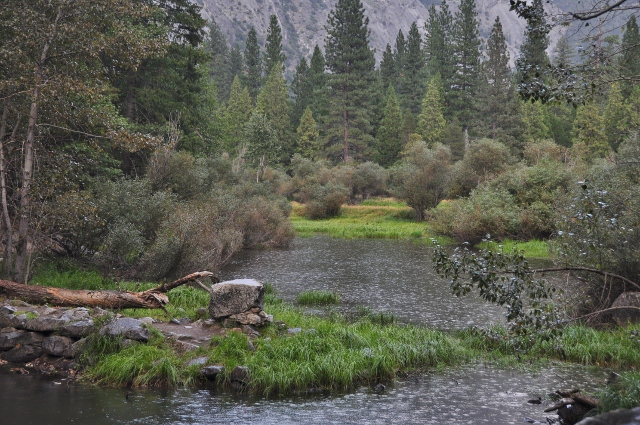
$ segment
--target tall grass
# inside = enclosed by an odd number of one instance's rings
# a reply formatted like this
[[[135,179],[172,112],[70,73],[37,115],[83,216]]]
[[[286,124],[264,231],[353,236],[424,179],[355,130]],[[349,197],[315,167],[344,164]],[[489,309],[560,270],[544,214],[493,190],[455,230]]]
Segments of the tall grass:
[[[338,304],[340,301],[340,295],[330,291],[312,290],[308,291],[304,291],[298,294],[296,298],[296,303],[303,305],[327,305]]]
[[[549,243],[546,241],[536,240],[524,241],[516,241],[508,239],[503,240],[505,241],[499,242],[494,241],[482,242],[475,246],[482,249],[489,249],[487,250],[510,252],[515,248],[524,252],[524,256],[528,258],[545,259],[549,258],[550,254],[549,249]]]

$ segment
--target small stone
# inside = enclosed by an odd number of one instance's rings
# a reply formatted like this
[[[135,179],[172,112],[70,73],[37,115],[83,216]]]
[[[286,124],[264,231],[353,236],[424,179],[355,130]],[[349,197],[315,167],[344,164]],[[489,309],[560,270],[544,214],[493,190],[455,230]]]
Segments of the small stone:
[[[224,371],[224,366],[218,365],[211,365],[213,366],[208,366],[201,369],[200,373],[205,376],[205,378],[211,381],[215,380],[217,376],[218,375]]]
[[[181,341],[179,340],[175,342],[180,346],[183,351],[187,352],[195,350],[199,348],[199,346],[195,344],[190,343],[185,341]]]
[[[173,318],[170,320],[170,324],[171,323],[179,325],[181,324],[179,320],[175,318]]]
[[[302,333],[302,328],[289,328],[287,331],[288,333],[292,335],[299,334],[301,331]]]
[[[251,377],[249,368],[245,366],[236,366],[231,373],[231,380],[237,382],[244,383],[242,384],[247,384],[251,381]]]
[[[7,305],[2,305],[4,306],[0,307],[0,314],[14,314],[18,311],[15,307]]]
[[[203,327],[210,327],[215,325],[215,321],[212,319],[207,319],[202,323]]]
[[[242,327],[243,333],[244,333],[251,336],[260,336],[260,333],[255,329],[249,325],[243,325]]]
[[[273,315],[270,315],[270,314],[265,317],[265,321],[270,323],[273,322]]]
[[[256,350],[254,345],[251,340],[247,339],[247,343],[246,346],[248,351],[253,352]]]
[[[178,340],[182,341],[189,340],[193,340],[195,339],[194,336],[187,334],[178,334],[174,337]]]
[[[257,307],[253,307],[252,309],[251,307],[251,312],[256,313],[254,314],[259,314],[262,310],[261,308]]]
[[[199,357],[189,361],[186,365],[187,367],[195,365],[199,365],[200,366],[205,365],[208,360],[208,357]]]
[[[150,317],[145,317],[138,319],[138,320],[144,324],[148,325],[152,325],[154,323],[154,319]]]
[[[230,319],[234,319],[239,323],[243,325],[259,325],[263,322],[259,315],[249,312],[243,312],[245,313],[235,314],[230,316]]]
[[[88,319],[66,324],[60,328],[58,332],[60,335],[69,337],[77,339],[85,337],[92,333],[95,329],[95,325],[92,319]]]
[[[386,388],[383,384],[379,383],[374,387],[374,392],[379,393],[379,394],[384,392]]]
[[[136,319],[125,317],[116,320],[104,326],[100,330],[100,334],[117,337],[118,336],[128,339],[132,339],[138,341],[147,342],[150,336],[150,330],[142,326],[142,322]]]

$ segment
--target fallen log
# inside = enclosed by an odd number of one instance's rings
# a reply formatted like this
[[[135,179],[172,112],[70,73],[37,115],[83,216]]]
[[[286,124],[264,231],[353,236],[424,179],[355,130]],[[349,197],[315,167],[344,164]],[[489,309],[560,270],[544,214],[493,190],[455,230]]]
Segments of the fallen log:
[[[26,285],[0,279],[0,293],[12,298],[17,298],[35,304],[48,304],[53,306],[76,307],[98,307],[108,309],[141,308],[150,309],[162,308],[170,302],[165,294],[170,290],[189,282],[206,277],[211,278],[216,284],[219,280],[211,272],[203,271],[190,274],[169,284],[163,284],[143,292],[137,292],[110,290],[73,290],[69,289]]]

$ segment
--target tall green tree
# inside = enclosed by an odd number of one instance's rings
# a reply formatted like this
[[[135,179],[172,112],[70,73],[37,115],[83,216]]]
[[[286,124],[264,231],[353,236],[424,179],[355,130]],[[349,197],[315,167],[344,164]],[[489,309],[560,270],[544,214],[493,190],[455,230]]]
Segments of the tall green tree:
[[[389,43],[384,51],[380,65],[380,73],[382,81],[383,86],[385,90],[391,85],[395,87],[396,83],[396,77],[398,73],[395,65],[395,61],[393,52]]]
[[[396,37],[394,52],[394,60],[397,76],[404,72],[405,63],[405,59],[407,51],[407,46],[406,39],[401,28]],[[398,88],[396,85],[396,92]],[[397,84],[400,81],[396,81]]]
[[[527,101],[520,101],[520,109],[523,125],[523,133],[522,137],[524,142],[540,141],[549,137],[550,136],[547,116],[547,110],[541,100],[533,102]]]
[[[637,130],[639,118],[637,113],[633,108],[631,102],[626,102],[623,96],[621,87],[619,83],[615,83],[610,87],[607,104],[604,109],[604,129],[610,146],[615,152],[622,143],[633,131]]]
[[[279,153],[279,158],[280,163],[288,164],[294,152],[294,141],[290,115],[291,109],[288,87],[282,73],[280,65],[274,65],[267,79],[264,87],[259,94],[256,103],[256,111],[261,115],[265,116],[274,132]]]
[[[536,18],[528,21],[524,36],[524,41],[520,49],[520,55],[516,61],[516,66],[518,73],[519,87],[519,91],[527,97],[530,93],[534,100],[540,98],[539,88],[543,86],[546,82],[546,78],[544,72],[550,64],[550,61],[546,51],[549,45],[549,39],[546,29],[546,20],[542,0],[533,0],[532,7],[533,14]]]
[[[452,82],[454,73],[453,40],[453,17],[450,11],[446,0],[442,0],[439,12],[433,4],[429,7],[429,17],[425,24],[425,46],[424,50],[427,58],[427,69],[431,75],[440,74],[445,90],[445,96],[448,96]]]
[[[262,61],[260,53],[260,47],[258,43],[257,33],[253,25],[248,32],[244,52],[244,62],[245,68],[243,76],[243,82],[249,91],[249,93],[253,101],[255,101],[262,86],[262,78],[263,74],[262,65]]]
[[[597,158],[603,158],[607,156],[611,149],[604,130],[604,119],[597,105],[593,101],[582,106],[578,107],[572,133],[573,137],[573,147],[574,153],[585,161],[590,162]]]
[[[318,160],[322,158],[322,152],[323,148],[317,123],[314,119],[312,112],[309,106],[307,106],[300,120],[300,123],[296,130],[297,136],[297,150],[303,157],[314,160]]]
[[[377,135],[376,162],[385,167],[393,165],[398,159],[404,145],[402,134],[402,128],[403,120],[398,101],[394,88],[390,85],[387,90],[386,101],[384,112]]]
[[[512,83],[512,76],[509,64],[509,56],[501,22],[497,16],[487,41],[486,54],[486,60],[482,63],[481,76],[475,101],[477,112],[477,117],[474,121],[474,129],[480,136],[494,139],[509,146],[513,147],[520,138],[518,133],[522,125],[519,118],[519,104],[517,94]]]
[[[360,0],[339,0],[335,8],[329,13],[325,49],[327,67],[331,72],[329,77],[330,97],[330,110],[328,135],[330,144],[334,147],[334,154],[339,154],[345,162],[353,156],[360,157],[364,156],[372,140],[369,112],[370,98],[369,88],[374,78],[375,59],[369,44],[370,31],[368,27],[369,20],[364,13],[364,8]]]
[[[442,81],[438,73],[429,80],[428,88],[422,101],[422,106],[421,111],[418,117],[417,132],[422,136],[422,140],[429,146],[433,146],[438,142],[442,142],[442,137],[446,128],[446,121],[444,117],[444,95],[442,85]]]
[[[309,104],[320,129],[321,135],[326,119],[329,114],[328,79],[328,75],[325,71],[325,61],[324,56],[317,44],[310,60],[307,78],[307,83],[310,88],[309,90],[312,94],[310,103]]]
[[[273,67],[277,65],[281,67],[280,71],[284,72],[284,65],[286,60],[286,56],[283,52],[281,27],[280,26],[276,15],[270,15],[270,23],[267,32],[264,59],[264,69],[266,74],[269,75]]]
[[[248,89],[242,86],[239,76],[236,75],[233,81],[230,92],[230,96],[227,107],[224,109],[223,116],[225,135],[223,149],[230,154],[238,154],[244,132],[244,127],[248,121],[253,110],[252,103]]]
[[[465,129],[471,120],[473,112],[473,100],[479,79],[480,55],[481,40],[479,34],[479,22],[477,14],[475,0],[461,0],[459,9],[455,15],[453,33],[453,39],[454,73],[452,79],[451,91],[448,101]]]
[[[561,68],[569,68],[573,65],[575,57],[575,53],[574,48],[569,41],[568,37],[566,35],[562,35],[558,41],[554,50],[554,58],[553,62],[554,66]]]
[[[416,22],[413,22],[409,31],[406,44],[406,52],[404,56],[403,68],[398,81],[399,90],[398,92],[402,100],[402,104],[405,109],[408,108],[414,114],[418,114],[420,110],[420,102],[425,93],[426,87],[425,56],[422,47],[422,38],[418,30]]]
[[[291,120],[294,127],[298,125],[301,117],[311,101],[312,92],[312,88],[308,82],[308,75],[309,67],[306,59],[304,57],[300,59],[298,64],[292,81],[291,88],[293,95],[293,101],[294,101],[291,114]]]
[[[229,62],[230,72],[232,79],[236,76],[242,76],[244,68],[244,59],[241,51],[239,46],[235,45],[230,52],[230,58]]]
[[[254,111],[245,126],[244,131],[244,146],[247,158],[256,169],[256,181],[260,181],[260,177],[264,175],[264,171],[268,166],[273,164],[278,161],[281,156],[280,149],[281,148],[274,130],[271,125],[271,123],[267,117],[257,111]]]
[[[218,100],[220,104],[225,103],[229,98],[231,86],[235,74],[232,74],[231,65],[231,53],[226,38],[214,19],[212,18],[208,25],[208,33],[205,43],[205,48],[211,56],[211,66],[210,73],[212,78],[216,85],[218,96]]]
[[[624,28],[624,33],[622,39],[620,65],[622,74],[627,78],[633,77],[637,80],[640,75],[640,33],[635,15],[631,14]],[[633,87],[633,83],[628,82],[624,84],[623,92],[626,97],[628,97]]]

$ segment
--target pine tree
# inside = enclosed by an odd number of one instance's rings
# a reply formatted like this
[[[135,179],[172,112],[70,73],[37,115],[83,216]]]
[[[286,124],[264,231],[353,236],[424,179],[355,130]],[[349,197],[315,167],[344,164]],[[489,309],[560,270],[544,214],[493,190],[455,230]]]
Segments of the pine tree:
[[[252,113],[252,105],[250,96],[247,88],[243,87],[237,74],[233,81],[230,92],[230,96],[228,104],[223,113],[224,118],[225,138],[223,149],[230,154],[236,154],[243,136],[244,128]]]
[[[478,118],[474,120],[474,131],[480,136],[494,139],[513,148],[518,138],[521,125],[519,118],[519,102],[513,85],[506,42],[499,17],[497,17],[487,42],[486,54],[487,58],[481,65],[482,71],[477,95],[475,99]]]
[[[427,143],[427,146],[434,146],[436,142],[441,142],[442,136],[446,127],[446,121],[444,117],[444,96],[442,86],[442,82],[438,73],[429,80],[429,82],[426,93],[422,101],[422,109],[418,118],[417,131],[421,136],[423,141]]]
[[[404,145],[402,134],[402,127],[403,121],[397,97],[393,86],[389,86],[387,90],[386,101],[383,117],[381,121],[377,136],[376,162],[385,167],[391,166],[399,159],[399,155]]]
[[[244,62],[245,66],[244,83],[248,90],[252,100],[255,101],[262,85],[262,62],[260,54],[260,48],[258,44],[257,33],[254,27],[252,26],[248,33],[244,53]]]
[[[291,89],[294,98],[294,102],[291,114],[291,120],[294,127],[298,125],[301,117],[305,110],[311,102],[312,90],[308,82],[308,75],[309,67],[305,58],[303,56],[296,68],[296,71],[292,80]]]
[[[218,93],[218,100],[221,104],[227,101],[229,97],[231,85],[234,77],[231,72],[231,62],[230,50],[228,46],[226,38],[213,18],[208,25],[209,31],[205,44],[207,50],[211,56],[211,76],[216,85]]]
[[[609,91],[608,101],[604,110],[604,128],[610,147],[616,151],[620,145],[629,135],[633,131],[637,129],[636,124],[638,121],[637,113],[633,110],[632,105],[624,100],[620,84],[614,82]]]
[[[328,76],[325,71],[325,60],[320,48],[316,45],[310,61],[308,73],[307,82],[311,95],[310,106],[321,133],[326,119],[329,113],[328,86]]]
[[[398,32],[396,39],[394,51],[394,61],[397,75],[401,75],[404,71],[405,63],[405,58],[407,49],[406,40],[403,33],[401,29]]]
[[[553,65],[557,67],[565,69],[570,68],[573,64],[575,53],[573,47],[566,36],[567,35],[563,35],[558,41],[554,50],[554,56]]]
[[[244,68],[244,61],[242,53],[238,45],[236,45],[231,49],[230,54],[230,75],[232,76],[232,80],[236,76],[242,76]]]
[[[459,10],[455,16],[453,35],[454,63],[455,72],[453,76],[449,101],[464,129],[466,129],[472,117],[473,107],[473,100],[479,77],[480,53],[481,41],[479,35],[479,23],[476,9],[475,0],[461,0]]]
[[[446,0],[443,1],[438,12],[433,4],[429,7],[429,18],[425,24],[425,51],[427,58],[427,69],[431,75],[440,74],[445,92],[445,98],[448,98],[448,94],[452,83],[454,71],[453,64],[453,45],[452,41],[453,23],[453,18],[447,4]]]
[[[314,160],[318,160],[322,158],[322,148],[318,126],[313,117],[311,109],[307,106],[300,120],[300,124],[297,128],[297,150],[303,157]]]
[[[363,156],[372,140],[369,112],[370,98],[369,87],[373,81],[375,61],[373,53],[369,46],[370,31],[368,27],[369,20],[364,13],[364,9],[360,0],[339,0],[335,8],[329,13],[327,29],[326,48],[326,64],[331,73],[329,79],[331,109],[329,119],[329,141],[334,147],[334,154],[340,152],[343,160],[348,161],[353,153],[357,156]]]
[[[261,115],[265,116],[274,132],[278,145],[279,143],[280,162],[287,164],[293,154],[294,147],[290,113],[291,111],[291,106],[289,102],[289,92],[279,64],[273,66],[264,87],[259,94],[256,103],[256,111]]]
[[[391,85],[395,87],[395,84],[397,72],[396,68],[395,63],[394,55],[392,50],[390,44],[387,44],[384,52],[383,53],[382,60],[380,64],[380,72],[383,85],[385,90]]]
[[[277,65],[281,66],[281,72],[284,72],[284,65],[286,60],[286,56],[283,52],[281,27],[280,26],[276,15],[270,15],[270,24],[268,28],[266,42],[264,60],[264,69],[266,74],[269,75],[273,67]]]
[[[550,137],[548,124],[547,123],[546,109],[541,100],[533,102],[527,101],[521,101],[520,109],[523,125],[523,141],[526,142],[539,141]]]
[[[549,66],[550,62],[549,58],[546,52],[549,44],[549,38],[547,34],[543,29],[545,22],[542,0],[533,0],[532,6],[534,10],[534,15],[540,17],[537,19],[529,20],[524,35],[524,41],[520,49],[520,55],[516,61],[516,66],[519,76],[520,88],[520,92],[526,94],[532,94],[534,100],[539,98],[539,89],[545,82],[545,78],[543,72]]]
[[[633,77],[635,81],[626,82],[623,88],[623,94],[627,97],[629,96],[634,85],[638,78],[640,78],[640,34],[635,15],[631,14],[627,23],[624,28],[624,36],[623,34],[621,49],[622,53],[620,61],[621,72],[626,77]]]
[[[410,28],[407,39],[402,72],[398,80],[398,84],[399,88],[398,93],[403,107],[411,110],[414,115],[420,112],[420,102],[425,92],[425,60],[424,53],[422,49],[422,39],[415,21]]]
[[[604,158],[609,154],[610,148],[604,129],[604,119],[600,113],[599,109],[592,101],[578,108],[574,122],[572,133],[573,139],[573,148],[575,153],[584,160],[590,162],[596,158]]]

